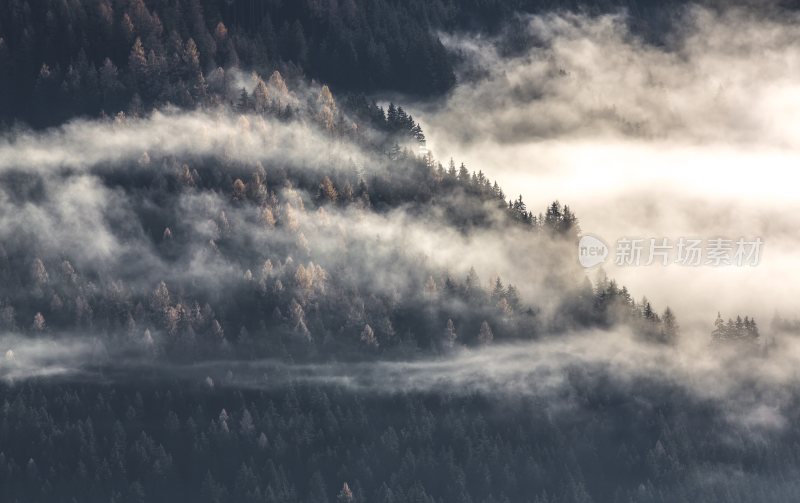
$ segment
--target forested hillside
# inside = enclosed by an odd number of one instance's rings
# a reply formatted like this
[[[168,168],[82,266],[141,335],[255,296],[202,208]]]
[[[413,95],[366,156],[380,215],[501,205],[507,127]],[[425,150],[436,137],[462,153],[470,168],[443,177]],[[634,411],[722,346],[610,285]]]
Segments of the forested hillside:
[[[354,365],[455,355],[504,343],[530,341],[561,331],[628,324],[647,343],[673,343],[678,334],[673,314],[657,315],[648,301],[634,302],[627,290],[601,276],[593,287],[572,259],[579,221],[568,206],[554,202],[537,214],[520,197],[509,197],[483,173],[451,160],[442,163],[424,150],[424,131],[399,105],[384,110],[366,99],[350,97],[341,107],[326,86],[289,87],[278,71],[266,79],[254,74],[217,92],[232,102],[194,112],[138,110],[40,132],[17,128],[3,146],[0,320],[5,351],[0,419],[0,493],[4,501],[280,501],[515,501],[529,496],[550,502],[612,492],[593,475],[582,475],[583,464],[555,453],[578,435],[536,446],[534,439],[561,429],[544,415],[529,416],[533,403],[515,405],[506,418],[496,417],[494,398],[434,392],[357,392],[333,383],[302,384],[303,374],[250,376],[264,362],[350,361]],[[481,249],[493,240],[501,247],[524,242],[526,260],[542,273],[534,287],[546,293],[545,304],[527,298],[508,276],[480,276],[457,252],[444,262],[424,253],[447,246]]]
[[[353,118],[342,112],[327,87],[291,90],[276,71],[266,82],[256,75],[238,94],[231,119],[225,107],[216,111],[222,121],[231,121],[231,137],[220,151],[164,154],[147,147],[115,161],[66,170],[33,171],[12,161],[3,174],[4,210],[16,216],[8,230],[16,237],[0,246],[3,329],[38,334],[97,334],[123,344],[184,360],[225,355],[243,357],[328,357],[353,353],[394,354],[487,344],[495,340],[530,339],[543,332],[635,321],[644,336],[670,343],[678,334],[672,313],[662,321],[647,301],[636,304],[627,290],[602,278],[594,291],[570,253],[579,233],[577,218],[567,206],[555,202],[536,216],[520,197],[507,201],[502,189],[488,178],[450,160],[446,167],[429,155],[414,152],[425,140],[421,128],[402,108],[391,104],[386,113],[372,102],[350,99]],[[545,305],[526,302],[508,277],[480,277],[470,263],[430,264],[401,233],[390,232],[397,225],[413,228],[422,225],[444,239],[517,239],[526,244],[528,259],[550,264],[540,283],[549,291]],[[165,121],[173,128],[212,117],[157,113],[140,118],[121,115],[93,125],[93,141],[115,143]],[[277,127],[316,145],[322,157],[304,158],[290,153],[255,161],[244,158],[252,136],[259,142]],[[52,242],[46,226],[67,224],[89,241],[114,249],[97,260],[93,251]],[[79,198],[84,193],[114,193],[114,206],[85,208]],[[85,123],[74,123],[61,132],[67,143],[88,140]],[[47,134],[30,133],[34,143],[48,140]],[[68,213],[80,209],[84,221],[73,221]],[[46,225],[35,217],[37,211],[49,212]],[[99,228],[87,230],[84,222],[96,222]],[[90,175],[92,185],[79,186]]]
[[[0,3],[0,121],[24,120],[38,126],[58,124],[75,115],[94,116],[170,103],[187,108],[217,102],[214,91],[224,86],[230,69],[238,67],[268,75],[277,68],[290,80],[303,76],[325,82],[339,93],[394,91],[420,96],[439,95],[454,86],[457,56],[448,53],[437,36],[437,30],[469,29],[494,32],[518,11],[537,11],[568,6],[551,0],[481,1],[376,1],[354,0],[332,1],[230,0],[135,0],[43,1],[9,0]],[[659,19],[653,7],[666,8],[662,2],[635,1],[628,6],[637,20]],[[596,1],[591,9],[602,13],[620,8],[619,2]]]
[[[463,55],[444,47],[443,32],[499,37],[502,52],[537,50],[522,27],[525,13],[570,10],[590,15],[628,9],[627,23],[650,44],[666,43],[670,15],[685,2],[512,0],[0,0],[0,502],[175,502],[330,503],[794,501],[798,492],[798,398],[794,392],[798,322],[777,317],[763,335],[752,315],[712,319],[702,330],[682,330],[678,313],[643,296],[659,289],[633,292],[600,269],[587,272],[576,259],[582,221],[557,192],[532,202],[515,186],[502,186],[482,167],[430,150],[420,119],[407,111],[415,99],[431,100],[453,91]],[[475,113],[475,132],[492,124]]]
[[[553,502],[790,501],[798,489],[793,467],[797,465],[797,433],[759,437],[734,432],[727,442],[718,442],[718,434],[732,428],[715,409],[669,387],[646,383],[636,391],[642,397],[663,402],[665,395],[681,405],[646,408],[629,399],[620,382],[597,384],[592,373],[575,367],[571,373],[576,401],[585,402],[579,413],[553,410],[554,402],[502,395],[416,394],[362,395],[331,387],[292,387],[281,392],[241,392],[223,385],[215,389],[182,383],[128,386],[26,384],[0,388],[5,398],[0,433],[0,497],[7,501],[83,501],[152,502],[184,501],[211,502],[421,502]],[[747,473],[725,480],[694,477],[695,470],[707,473],[735,470]]]

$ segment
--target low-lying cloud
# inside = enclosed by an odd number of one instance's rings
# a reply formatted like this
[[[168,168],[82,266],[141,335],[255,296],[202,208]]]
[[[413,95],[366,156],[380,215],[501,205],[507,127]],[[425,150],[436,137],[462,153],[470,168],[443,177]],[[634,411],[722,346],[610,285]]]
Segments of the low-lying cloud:
[[[264,390],[283,389],[290,385],[332,386],[367,394],[442,393],[453,395],[482,395],[503,399],[539,399],[551,412],[580,412],[584,406],[583,397],[599,388],[623,394],[633,400],[655,401],[665,387],[678,390],[692,400],[709,405],[734,426],[756,433],[780,430],[790,424],[793,401],[791,389],[798,384],[797,366],[800,361],[800,345],[796,339],[786,339],[768,357],[749,356],[722,346],[684,345],[679,349],[643,342],[628,330],[618,329],[610,331],[596,330],[553,335],[540,340],[514,344],[502,344],[477,350],[461,349],[443,357],[418,359],[413,361],[375,361],[296,364],[273,360],[222,360],[183,364],[150,361],[145,357],[129,353],[115,355],[98,342],[73,336],[35,340],[4,336],[0,340],[5,356],[0,363],[0,378],[10,382],[46,378],[135,382],[139,379],[172,378],[201,387]]]
[[[343,171],[352,177],[386,174],[392,165],[389,159],[377,153],[367,153],[353,141],[328,134],[311,120],[275,120],[259,115],[237,115],[220,109],[209,111],[156,111],[146,117],[90,121],[81,119],[48,131],[7,131],[0,136],[0,234],[6,252],[27,255],[27,262],[39,257],[50,268],[66,260],[82,274],[99,273],[149,294],[163,280],[172,288],[186,285],[199,292],[222,292],[229,285],[239,283],[248,270],[257,277],[267,257],[277,266],[291,254],[299,261],[313,260],[331,271],[353,266],[360,272],[356,282],[370,292],[394,295],[416,287],[425,267],[463,277],[474,266],[486,288],[493,288],[492,278],[513,279],[528,304],[556,304],[559,295],[543,287],[545,276],[552,277],[554,257],[571,253],[569,249],[515,226],[506,227],[504,213],[492,200],[484,209],[495,225],[465,233],[453,226],[441,212],[399,209],[381,212],[331,206],[319,212],[303,209],[316,194],[297,190],[285,184],[286,171],[314,180]],[[280,220],[279,226],[265,225],[262,206],[237,203],[232,200],[233,180],[240,176],[249,182],[256,172],[265,186],[265,198],[278,197],[269,203],[272,217]],[[194,167],[205,166],[204,176],[219,177],[212,190],[191,186],[165,197],[168,185],[184,183]],[[172,243],[180,243],[181,259],[165,258],[163,248],[167,246],[162,235],[169,226]],[[238,246],[237,257],[228,257],[214,251],[216,242],[224,238]],[[522,262],[515,251],[522,243],[532,250]],[[0,287],[0,298],[17,294]]]
[[[1,334],[0,339],[0,380],[12,383],[38,378],[69,378],[86,373],[88,366],[106,362],[107,353],[101,342],[87,339],[69,338],[45,338],[33,339],[12,334]]]
[[[690,5],[677,19],[663,46],[647,43],[630,31],[625,14],[594,17],[572,13],[555,13],[525,18],[530,47],[520,55],[502,57],[501,41],[457,35],[445,37],[446,45],[464,55],[469,66],[483,68],[479,78],[462,82],[443,105],[421,106],[414,114],[422,118],[432,150],[439,156],[454,155],[496,177],[511,196],[522,194],[529,203],[557,199],[568,202],[580,217],[582,229],[613,242],[622,237],[669,238],[761,237],[766,242],[761,264],[754,268],[606,267],[610,275],[661,304],[670,304],[684,322],[708,326],[717,312],[754,314],[766,322],[776,309],[787,314],[796,310],[800,283],[794,257],[800,243],[796,235],[798,206],[793,187],[795,167],[800,163],[800,101],[800,50],[794,42],[800,34],[796,13],[741,7],[710,9]]]
[[[84,169],[102,164],[110,164],[137,159],[143,167],[149,165],[150,159],[171,156],[202,158],[212,156],[245,163],[268,162],[296,165],[318,165],[323,162],[350,161],[364,164],[364,155],[351,142],[335,142],[316,126],[303,121],[281,121],[258,115],[237,115],[220,108],[219,110],[184,112],[176,110],[155,111],[145,118],[130,117],[111,120],[77,120],[44,132],[18,131],[0,136],[0,173],[20,168],[41,173],[60,168]]]
[[[526,18],[531,47],[523,55],[504,60],[495,41],[448,36],[445,43],[488,72],[481,80],[459,84],[436,122],[445,121],[450,125],[445,131],[433,130],[438,136],[448,135],[476,141],[489,138],[504,144],[527,143],[534,139],[623,137],[679,140],[699,144],[715,142],[791,146],[799,140],[796,118],[800,104],[795,100],[798,74],[798,50],[792,46],[797,33],[796,13],[779,18],[766,18],[748,10],[733,8],[718,12],[691,6],[679,18],[667,46],[649,45],[632,33],[623,14],[594,17],[573,13],[554,13]],[[476,107],[485,111],[476,117]]]

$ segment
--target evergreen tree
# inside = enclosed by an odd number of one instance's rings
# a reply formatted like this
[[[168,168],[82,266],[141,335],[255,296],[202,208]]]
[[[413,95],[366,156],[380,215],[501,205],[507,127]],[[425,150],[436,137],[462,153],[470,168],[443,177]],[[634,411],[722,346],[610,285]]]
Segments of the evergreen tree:
[[[143,47],[141,39],[137,37],[131,50],[128,59],[128,66],[131,77],[132,88],[141,94],[146,92],[148,81],[150,77],[148,65],[148,60]]]
[[[477,339],[480,344],[485,345],[491,344],[493,342],[494,336],[492,331],[489,325],[485,320],[481,324]]]
[[[339,493],[337,497],[337,503],[352,503],[354,500],[354,495],[347,482],[344,482],[342,488]]]
[[[444,332],[443,337],[445,347],[450,348],[454,347],[456,341],[458,337],[452,319],[448,319]]]
[[[664,342],[671,343],[671,344],[676,342],[679,335],[679,326],[674,314],[668,306],[664,312],[662,317],[663,331],[663,336]]]
[[[715,342],[720,342],[725,339],[726,331],[725,323],[721,316],[721,313],[719,313],[714,323],[714,328],[712,334],[712,340]]]
[[[250,112],[253,108],[253,104],[249,94],[246,89],[242,86],[239,96],[239,98],[236,105],[236,109],[241,113],[246,113]]]
[[[361,332],[360,341],[367,346],[373,348],[378,348],[379,344],[377,339],[372,328],[368,323]]]

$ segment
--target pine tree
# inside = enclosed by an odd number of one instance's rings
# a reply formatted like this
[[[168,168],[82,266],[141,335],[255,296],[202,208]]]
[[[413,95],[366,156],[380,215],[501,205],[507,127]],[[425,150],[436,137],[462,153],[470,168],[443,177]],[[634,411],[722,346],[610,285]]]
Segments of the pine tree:
[[[305,312],[301,305],[294,299],[293,299],[290,305],[291,322],[292,322],[295,333],[303,340],[307,342],[311,342],[311,334],[307,327],[305,317]]]
[[[642,305],[642,315],[645,320],[652,321],[656,321],[656,314],[652,307],[651,303],[645,298],[643,297],[641,307]]]
[[[492,331],[489,325],[486,321],[483,321],[480,327],[479,333],[477,338],[479,343],[483,345],[488,345],[493,342],[494,336]]]
[[[344,482],[342,488],[337,497],[337,503],[353,503],[354,499],[354,495],[347,482]]]
[[[506,299],[508,303],[510,308],[514,311],[518,310],[520,306],[520,300],[519,295],[517,289],[513,285],[509,284],[506,290]]]
[[[33,279],[39,286],[43,285],[49,281],[49,275],[41,259],[37,257],[34,261],[32,268],[32,275]]]
[[[132,78],[133,87],[140,93],[144,92],[147,86],[149,76],[148,60],[143,47],[141,39],[137,37],[130,52],[128,60],[128,69]]]
[[[253,104],[256,112],[263,113],[270,109],[271,102],[267,86],[262,79],[259,78],[253,90]]]
[[[242,86],[236,106],[237,111],[244,114],[250,112],[253,108],[251,99],[246,89]]]
[[[494,197],[503,201],[505,200],[505,195],[504,193],[497,182],[498,181],[495,181],[492,188],[494,195]]]
[[[328,176],[325,176],[320,184],[318,191],[318,199],[323,203],[331,203],[335,204],[338,199],[338,193],[333,183]]]
[[[425,144],[426,140],[426,138],[420,125],[416,124],[412,127],[411,131],[415,140],[421,144]]]
[[[500,278],[498,277],[495,282],[494,287],[492,291],[492,300],[496,302],[500,300],[505,297],[506,291]]]
[[[195,101],[201,101],[205,99],[208,91],[208,86],[202,73],[200,59],[200,53],[194,40],[190,37],[186,42],[183,54],[183,60],[186,70],[186,74],[185,79],[189,87],[191,94]]]
[[[398,116],[397,109],[394,104],[390,102],[389,106],[387,110],[386,118],[387,128],[390,132],[396,132],[398,123]]]
[[[169,291],[164,281],[161,281],[153,293],[151,304],[154,310],[158,312],[163,312],[171,303]]]
[[[452,178],[450,179],[454,179],[457,177],[457,173],[455,163],[452,157],[449,162],[447,173],[448,177]]]
[[[750,326],[749,335],[752,340],[758,340],[760,336],[758,328],[756,322],[757,321],[753,318],[750,322]]]
[[[664,342],[671,343],[675,343],[679,335],[679,326],[675,316],[671,309],[667,307],[664,312],[662,318]]]
[[[450,348],[454,347],[456,341],[458,337],[452,319],[448,319],[443,335],[444,343],[445,347]]]
[[[118,77],[118,69],[109,58],[105,58],[102,66],[99,71],[99,85],[101,96],[101,105],[103,110],[108,113],[112,114],[120,110],[123,106],[122,102],[123,98],[124,88]]]
[[[465,185],[469,184],[470,179],[470,175],[464,163],[462,163],[459,168],[457,177],[459,182]]]
[[[561,232],[562,228],[564,215],[563,215],[559,201],[555,201],[550,204],[544,216],[544,225],[552,232]]]
[[[718,312],[718,315],[714,323],[714,328],[712,332],[712,341],[717,342],[722,342],[725,338],[725,323],[721,316],[721,313]]]
[[[567,205],[564,205],[561,219],[561,223],[559,227],[559,232],[566,237],[576,239],[580,233],[580,227],[576,216]]]
[[[317,116],[319,122],[323,128],[330,132],[333,131],[335,122],[338,114],[338,108],[331,92],[327,85],[323,85],[317,99],[317,107],[318,111]]]
[[[471,267],[466,278],[465,285],[468,296],[474,297],[480,290],[480,280],[474,268],[475,267]]]
[[[34,331],[39,332],[43,332],[46,328],[46,322],[44,317],[41,312],[37,312],[34,317],[32,326]]]
[[[240,432],[245,435],[249,436],[253,433],[255,429],[254,422],[252,416],[248,410],[244,409],[239,423],[240,425]]]
[[[281,73],[276,69],[271,75],[267,83],[268,89],[278,98],[284,97],[289,94],[289,90]]]

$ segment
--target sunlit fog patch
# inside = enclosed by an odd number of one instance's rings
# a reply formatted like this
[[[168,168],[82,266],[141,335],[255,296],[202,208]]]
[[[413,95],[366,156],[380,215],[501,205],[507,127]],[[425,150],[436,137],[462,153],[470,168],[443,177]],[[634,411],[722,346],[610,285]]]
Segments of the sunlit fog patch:
[[[419,107],[432,151],[439,156],[458,155],[469,166],[480,167],[498,178],[511,198],[521,194],[529,204],[558,197],[578,212],[582,230],[612,242],[625,236],[761,237],[766,245],[762,262],[751,270],[628,268],[606,267],[611,276],[662,305],[671,304],[685,324],[709,328],[714,313],[747,310],[767,322],[776,310],[787,314],[796,311],[800,280],[792,263],[800,239],[785,230],[797,226],[796,166],[800,164],[800,83],[800,51],[794,42],[800,34],[796,14],[728,8],[718,11],[689,6],[679,15],[664,45],[647,44],[630,30],[624,14],[594,17],[571,13],[549,14],[527,18],[528,50],[503,58],[502,41],[451,34],[444,39],[447,46],[465,56],[468,65],[483,68],[479,78],[463,80],[443,105]]]
[[[636,138],[681,140],[690,143],[715,141],[790,146],[798,141],[797,101],[798,50],[792,46],[797,33],[794,13],[777,18],[756,18],[751,12],[732,8],[720,14],[699,7],[687,8],[673,25],[672,42],[661,46],[647,44],[632,33],[623,14],[594,17],[573,13],[551,14],[528,17],[527,28],[532,44],[522,55],[503,59],[497,42],[452,35],[444,38],[446,44],[486,70],[484,79],[462,82],[451,96],[441,119],[464,118],[437,135],[489,137],[503,143],[527,143],[533,138],[611,138],[621,136]],[[479,131],[469,120],[476,108],[485,108]]]

